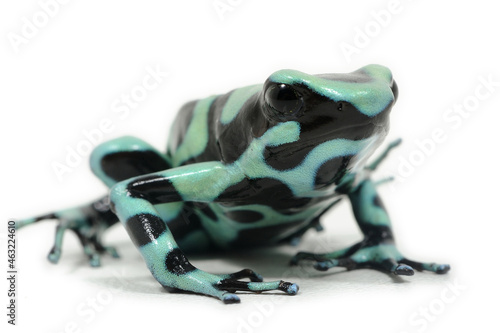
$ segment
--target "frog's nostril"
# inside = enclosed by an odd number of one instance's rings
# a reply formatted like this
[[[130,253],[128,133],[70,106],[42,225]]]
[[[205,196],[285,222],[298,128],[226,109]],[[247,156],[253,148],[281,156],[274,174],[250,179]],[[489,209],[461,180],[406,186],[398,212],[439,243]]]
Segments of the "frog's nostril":
[[[394,103],[397,100],[398,96],[398,87],[395,81],[393,79],[392,84],[390,87],[393,93],[394,99]]]

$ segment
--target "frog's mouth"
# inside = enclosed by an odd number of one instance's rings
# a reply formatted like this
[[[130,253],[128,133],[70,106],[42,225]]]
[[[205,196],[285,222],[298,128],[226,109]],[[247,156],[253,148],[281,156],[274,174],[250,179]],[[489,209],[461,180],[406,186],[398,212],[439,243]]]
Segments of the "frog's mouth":
[[[358,140],[375,139],[382,141],[385,137],[387,133],[388,129],[388,124],[385,123],[381,124],[375,124],[371,122],[367,122],[360,124],[354,124],[340,127],[333,129],[321,134],[315,136],[314,140],[325,142],[334,139],[342,139],[358,141]]]
[[[375,151],[380,145],[386,136],[379,133],[377,133],[365,140],[365,144],[363,148],[357,153],[352,168],[352,172],[356,173],[361,171],[367,163],[367,160],[372,156]]]

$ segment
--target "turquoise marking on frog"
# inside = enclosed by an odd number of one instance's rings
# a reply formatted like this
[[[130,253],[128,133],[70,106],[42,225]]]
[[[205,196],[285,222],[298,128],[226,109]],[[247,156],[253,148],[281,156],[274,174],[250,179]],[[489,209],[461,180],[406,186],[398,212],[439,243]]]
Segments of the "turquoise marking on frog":
[[[343,82],[332,88],[327,79],[319,76],[310,75],[293,70],[282,70],[277,72],[270,76],[270,81],[279,82],[292,85],[301,84],[305,85],[314,91],[335,101],[346,101],[351,103],[361,112],[369,116],[373,116],[379,113],[393,101],[393,97],[391,93],[390,86],[386,83],[392,81],[392,75],[382,66],[371,65],[365,67],[359,71],[359,75],[352,74],[352,82]],[[368,78],[365,74],[369,74]]]
[[[64,230],[69,228],[77,232],[91,263],[99,266],[99,255],[105,252],[117,254],[101,244],[100,236],[105,229],[120,220],[143,257],[148,268],[162,286],[214,296],[227,303],[240,302],[235,291],[255,291],[280,290],[292,296],[298,292],[297,284],[283,281],[264,282],[260,275],[249,269],[230,274],[211,274],[193,266],[184,254],[196,251],[209,251],[215,247],[227,249],[272,245],[287,241],[294,243],[310,228],[321,230],[320,217],[344,198],[350,201],[357,222],[364,236],[363,240],[346,249],[320,254],[301,252],[291,259],[292,265],[307,260],[315,261],[314,268],[324,271],[333,267],[344,267],[348,269],[371,268],[399,275],[412,275],[415,269],[446,273],[450,266],[408,260],[396,248],[389,217],[378,195],[370,175],[398,142],[393,143],[370,165],[367,160],[386,136],[389,124],[389,113],[397,98],[397,87],[388,68],[377,65],[370,65],[348,74],[309,75],[295,70],[281,70],[271,75],[264,84],[240,88],[223,95],[214,96],[188,103],[182,107],[172,127],[167,153],[160,152],[140,139],[128,137],[112,140],[97,147],[91,155],[91,170],[111,189],[109,198],[81,207],[18,222],[19,227],[47,218],[55,218],[61,221],[56,234],[56,245],[49,255],[51,261],[58,262]]]
[[[246,101],[252,96],[257,93],[262,89],[262,85],[252,85],[254,86],[245,87],[237,89],[232,93],[222,109],[222,113],[221,115],[220,122],[225,125],[229,124],[236,116],[239,111],[243,106]]]
[[[173,165],[180,165],[193,156],[197,156],[203,152],[208,142],[209,135],[207,126],[206,126],[209,109],[215,98],[215,96],[211,96],[197,103],[194,109],[192,122],[187,131],[186,138],[177,151],[172,161]]]

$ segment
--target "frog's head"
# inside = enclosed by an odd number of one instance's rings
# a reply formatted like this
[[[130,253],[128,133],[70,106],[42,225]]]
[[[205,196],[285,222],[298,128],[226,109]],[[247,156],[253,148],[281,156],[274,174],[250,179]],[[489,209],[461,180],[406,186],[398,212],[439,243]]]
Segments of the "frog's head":
[[[384,138],[389,128],[389,113],[396,100],[398,92],[390,71],[385,67],[377,65],[369,65],[349,74],[334,74],[312,75],[293,70],[281,70],[272,74],[265,83],[260,98],[260,106],[270,128],[290,121],[300,126],[300,133],[298,138],[279,145],[267,146],[266,162],[275,168],[284,169],[300,164],[310,150],[328,141],[337,139],[348,140],[342,142],[363,142],[359,149],[346,153],[328,150],[327,155],[338,156],[349,154],[348,162],[340,162],[350,169],[362,165]],[[348,150],[346,143],[339,145]],[[290,135],[283,131],[283,135]]]
[[[334,74],[312,75],[293,70],[281,70],[272,74],[265,83],[263,91],[264,111],[266,117],[270,123],[289,121],[296,121],[300,123],[301,131],[301,140],[311,141],[311,145],[316,139],[318,144],[327,140],[338,138],[357,140],[375,136],[385,136],[389,126],[389,113],[397,97],[397,87],[392,77],[390,70],[380,65],[368,65],[354,72],[346,74]]]

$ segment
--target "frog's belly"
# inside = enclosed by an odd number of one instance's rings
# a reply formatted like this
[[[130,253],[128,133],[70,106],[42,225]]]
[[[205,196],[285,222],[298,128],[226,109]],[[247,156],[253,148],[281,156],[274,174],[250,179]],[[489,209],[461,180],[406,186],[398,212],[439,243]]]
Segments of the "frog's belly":
[[[275,244],[309,225],[312,220],[326,209],[335,199],[333,198],[308,207],[304,207],[293,212],[279,212],[268,206],[256,204],[233,207],[228,207],[215,203],[211,203],[207,206],[203,208],[194,208],[195,213],[199,218],[203,228],[216,245],[223,248],[246,247]]]

